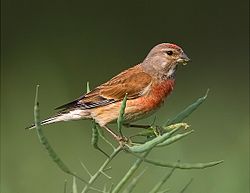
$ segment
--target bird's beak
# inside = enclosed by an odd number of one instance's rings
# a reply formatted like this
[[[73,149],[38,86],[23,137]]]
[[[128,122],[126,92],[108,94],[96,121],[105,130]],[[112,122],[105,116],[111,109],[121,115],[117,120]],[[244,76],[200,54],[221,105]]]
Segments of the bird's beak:
[[[177,61],[179,63],[183,63],[181,64],[186,65],[190,60],[187,55],[183,52],[180,57]]]

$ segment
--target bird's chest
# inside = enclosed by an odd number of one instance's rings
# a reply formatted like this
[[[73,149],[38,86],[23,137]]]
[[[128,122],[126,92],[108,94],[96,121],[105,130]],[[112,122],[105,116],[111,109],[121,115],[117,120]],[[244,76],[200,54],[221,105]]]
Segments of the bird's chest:
[[[154,107],[158,107],[164,100],[172,91],[174,86],[174,80],[170,79],[169,79],[162,82],[152,86],[151,92],[149,94],[145,99],[147,102],[149,107],[154,108]]]
[[[144,96],[133,100],[129,100],[127,101],[127,105],[125,111],[125,120],[136,120],[146,116],[148,116],[155,112],[160,106],[164,101],[165,98],[170,94],[173,89],[174,85],[174,80],[167,80],[157,84],[153,84],[149,92]]]
[[[142,107],[143,111],[148,111],[153,110],[158,107],[163,103],[165,98],[170,94],[173,89],[174,85],[174,81],[173,79],[169,79],[167,80],[166,80],[156,84],[153,84],[149,93],[145,96],[140,99],[142,100],[137,101],[137,105],[141,107]]]

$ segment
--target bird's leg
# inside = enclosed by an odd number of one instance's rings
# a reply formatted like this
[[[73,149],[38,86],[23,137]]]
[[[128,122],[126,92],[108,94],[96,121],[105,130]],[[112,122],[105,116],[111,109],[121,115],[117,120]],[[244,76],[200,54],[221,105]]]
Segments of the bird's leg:
[[[109,127],[105,126],[102,127],[107,131],[113,136],[115,140],[119,142],[121,144],[128,141],[126,137],[122,137],[114,133]]]
[[[161,136],[164,132],[163,128],[159,126],[154,126],[153,128],[152,126],[155,136]]]

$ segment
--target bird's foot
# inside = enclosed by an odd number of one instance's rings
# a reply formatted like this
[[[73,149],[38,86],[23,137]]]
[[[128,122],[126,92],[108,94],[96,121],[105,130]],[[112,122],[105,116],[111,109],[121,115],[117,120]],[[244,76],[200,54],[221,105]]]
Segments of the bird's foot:
[[[152,127],[153,131],[155,135],[156,136],[160,136],[164,133],[164,129],[162,127],[155,125],[157,126]]]
[[[130,145],[131,144],[131,140],[128,138],[124,136],[118,136],[114,139],[116,139],[116,142],[117,140],[119,144],[122,148],[123,147],[126,145]]]

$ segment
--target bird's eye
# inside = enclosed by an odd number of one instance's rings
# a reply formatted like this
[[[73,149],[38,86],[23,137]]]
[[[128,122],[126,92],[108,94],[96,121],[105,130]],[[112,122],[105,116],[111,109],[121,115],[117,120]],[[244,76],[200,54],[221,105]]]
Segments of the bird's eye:
[[[171,56],[173,53],[173,51],[166,51],[167,54]]]

